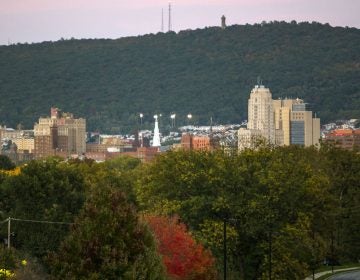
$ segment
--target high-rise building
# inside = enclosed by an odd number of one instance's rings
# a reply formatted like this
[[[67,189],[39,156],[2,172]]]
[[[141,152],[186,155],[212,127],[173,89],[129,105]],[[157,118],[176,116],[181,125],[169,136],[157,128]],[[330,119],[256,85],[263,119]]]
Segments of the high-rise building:
[[[51,117],[39,118],[39,122],[34,125],[35,145],[35,158],[41,158],[53,155],[65,155],[76,154],[80,155],[86,152],[86,120],[81,118],[75,119],[71,113],[61,113],[59,109],[55,108],[51,108]]]
[[[272,144],[278,146],[294,144],[309,146],[319,144],[320,134],[320,118],[313,118],[313,112],[308,110],[307,105],[302,99],[286,99],[272,100],[272,96],[270,90],[261,85],[255,87],[251,92],[248,107],[248,122],[247,129],[240,129],[238,133],[238,144],[239,150],[246,148],[254,148],[255,144],[260,139],[265,140],[268,144]]]
[[[238,132],[238,148],[241,150],[245,148],[253,148],[256,143],[260,141],[264,141],[269,144],[275,144],[276,142],[282,142],[281,139],[277,141],[275,136],[279,133],[275,133],[274,116],[273,103],[272,96],[270,90],[262,85],[257,85],[252,89],[248,103],[248,118],[247,129],[240,129]]]
[[[302,99],[295,99],[273,100],[275,115],[275,127],[279,129],[283,130],[284,136],[284,145],[294,144],[308,146],[315,145],[319,144],[320,134],[320,118],[313,118],[313,112],[308,110],[307,105]]]
[[[274,144],[275,142],[274,113],[273,112],[273,103],[272,96],[270,90],[262,85],[258,86],[258,85],[252,89],[248,103],[248,121],[247,128],[251,130],[260,130],[261,134],[269,143]]]

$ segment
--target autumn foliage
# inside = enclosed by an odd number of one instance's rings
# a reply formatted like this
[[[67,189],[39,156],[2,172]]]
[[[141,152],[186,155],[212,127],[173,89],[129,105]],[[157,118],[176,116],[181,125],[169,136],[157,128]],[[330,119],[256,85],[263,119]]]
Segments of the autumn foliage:
[[[147,216],[146,219],[158,242],[158,250],[163,259],[163,262],[167,270],[168,276],[172,279],[216,279],[216,275],[214,267],[215,261],[211,253],[200,244],[196,242],[188,231],[183,223],[180,223],[177,217],[151,216]]]

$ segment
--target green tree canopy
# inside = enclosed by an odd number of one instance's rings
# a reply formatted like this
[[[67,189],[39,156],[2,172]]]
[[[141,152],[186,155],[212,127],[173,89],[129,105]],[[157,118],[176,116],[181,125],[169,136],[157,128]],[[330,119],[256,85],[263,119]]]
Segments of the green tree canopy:
[[[56,279],[148,279],[152,280],[159,279],[164,279],[164,270],[160,258],[157,254],[154,240],[146,225],[139,221],[139,219],[133,206],[129,204],[124,193],[108,186],[104,185],[95,190],[88,199],[78,218],[77,218],[70,234],[63,243],[59,252],[50,259],[52,266],[52,273]]]
[[[331,197],[329,193],[330,183],[318,157],[319,153],[316,149],[307,149],[293,146],[273,149],[261,148],[256,151],[247,150],[238,155],[228,155],[222,152],[170,152],[157,158],[154,163],[144,167],[143,173],[138,176],[137,195],[140,206],[145,211],[166,214],[178,214],[200,240],[212,249],[218,260],[222,261],[223,249],[223,222],[227,222],[230,272],[230,279],[256,279],[267,276],[271,253],[272,274],[276,278],[283,279],[304,277],[313,265],[323,257],[326,245],[323,235],[330,207]],[[284,263],[288,270],[283,270]]]
[[[26,220],[53,221],[71,223],[82,206],[84,199],[85,185],[83,175],[66,163],[56,158],[50,159],[42,161],[31,161],[27,165],[22,167],[19,175],[7,177],[0,186],[0,207],[2,220],[8,217]],[[48,251],[56,250],[60,242],[64,237],[68,231],[69,226],[65,224],[46,224],[33,222],[17,221],[13,220],[11,224],[11,229],[14,234],[12,244],[15,248],[27,251],[31,254],[38,257],[44,257]],[[2,235],[6,236],[4,227],[2,227]]]
[[[16,167],[14,163],[5,155],[0,155],[0,169],[5,170],[10,170],[15,168]]]

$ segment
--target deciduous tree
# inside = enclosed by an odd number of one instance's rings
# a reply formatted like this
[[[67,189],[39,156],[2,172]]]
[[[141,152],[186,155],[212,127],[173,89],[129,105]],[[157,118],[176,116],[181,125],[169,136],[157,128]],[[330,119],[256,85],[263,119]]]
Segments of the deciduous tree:
[[[201,244],[197,243],[187,230],[185,225],[179,221],[177,217],[153,216],[146,216],[145,218],[153,232],[158,242],[158,250],[162,257],[164,263],[167,269],[167,272],[171,279],[189,279],[198,280],[203,279],[205,280],[216,279],[215,266],[215,261],[210,252],[204,248]]]

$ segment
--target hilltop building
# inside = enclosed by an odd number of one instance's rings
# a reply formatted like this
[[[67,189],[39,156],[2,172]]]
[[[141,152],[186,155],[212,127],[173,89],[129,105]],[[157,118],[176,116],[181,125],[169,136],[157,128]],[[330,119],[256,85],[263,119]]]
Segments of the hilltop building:
[[[82,118],[75,119],[71,113],[62,113],[58,108],[51,108],[51,117],[39,118],[39,122],[34,125],[35,147],[35,158],[41,158],[53,155],[57,155],[66,157],[72,154],[82,155],[86,150],[86,120]]]
[[[223,15],[221,18],[221,28],[224,29],[226,28],[226,17]]]
[[[255,148],[258,143],[264,141],[268,144],[278,146],[295,144],[299,145],[308,146],[319,144],[320,134],[320,119],[313,116],[313,112],[308,110],[307,105],[302,99],[285,99],[273,100],[270,90],[262,85],[256,85],[251,91],[248,103],[248,118],[247,129],[241,127],[238,132],[238,147],[240,151],[246,148]]]

